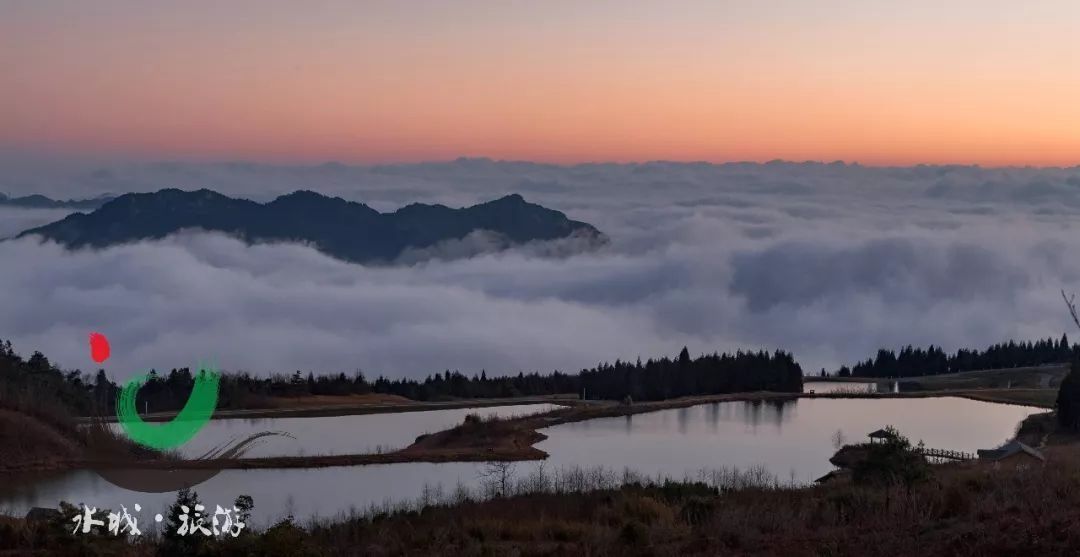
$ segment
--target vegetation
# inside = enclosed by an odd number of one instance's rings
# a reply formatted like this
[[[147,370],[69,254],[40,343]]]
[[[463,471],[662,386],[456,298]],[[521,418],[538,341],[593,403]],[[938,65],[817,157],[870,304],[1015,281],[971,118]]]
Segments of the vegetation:
[[[603,364],[591,370],[583,370],[580,375],[581,387],[587,398],[618,400],[628,397],[632,400],[662,400],[676,397],[759,391],[802,392],[803,371],[791,354],[782,351],[768,352],[742,352],[706,355],[692,360],[685,346],[677,359],[650,360],[643,365],[640,360],[633,364],[617,361],[613,364]]]
[[[1080,431],[1080,372],[1078,368],[1080,360],[1073,362],[1070,372],[1061,382],[1056,402],[1056,416],[1061,427],[1072,432]]]
[[[463,488],[447,493],[429,492],[413,504],[394,508],[382,507],[332,521],[301,524],[289,518],[260,531],[242,532],[239,538],[204,540],[195,555],[387,555],[410,554],[497,555],[821,555],[844,556],[883,555],[1071,555],[1080,544],[1080,463],[1080,451],[1071,446],[1051,448],[1046,467],[1023,469],[969,465],[940,465],[923,481],[906,486],[902,481],[838,482],[807,488],[791,486],[760,470],[705,472],[681,481],[649,480],[630,473],[574,469],[549,472],[539,466],[504,481],[499,470],[493,471],[494,482],[511,486],[491,499]],[[71,527],[64,521],[41,525],[12,519],[0,524],[0,550],[15,549],[53,554],[167,555],[172,542],[161,536],[147,536],[126,546],[110,535],[67,535]]]
[[[1023,367],[1070,362],[1080,351],[1080,345],[1070,345],[1067,336],[1063,335],[1057,342],[1050,338],[1033,342],[1009,342],[996,344],[984,350],[961,349],[948,356],[941,348],[932,345],[925,349],[906,346],[897,353],[883,348],[873,357],[849,367],[843,365],[835,374],[841,377],[857,376],[864,377],[886,377],[893,378],[916,377],[979,370]]]
[[[859,444],[857,448],[861,453],[860,457],[851,464],[853,481],[860,484],[901,485],[909,489],[915,484],[926,479],[929,475],[929,467],[925,458],[912,447],[910,441],[890,425],[883,430],[889,435],[880,442]]]
[[[545,375],[537,373],[490,377],[485,372],[469,377],[457,371],[434,374],[423,380],[378,378],[370,382],[363,373],[318,376],[298,371],[288,376],[255,377],[247,373],[223,373],[220,384],[218,409],[238,409],[270,407],[272,398],[318,395],[387,394],[422,401],[450,400],[460,398],[504,398],[585,392],[592,399],[661,400],[674,397],[762,390],[800,392],[802,383],[801,369],[788,352],[713,354],[691,359],[685,347],[677,359],[664,358],[631,364],[618,361],[574,374],[555,372]],[[0,395],[10,408],[20,399],[27,402],[12,409],[40,414],[46,419],[71,423],[74,415],[111,414],[118,387],[101,369],[93,376],[76,371],[62,372],[37,351],[24,363],[8,343],[0,345]],[[155,369],[137,395],[136,407],[156,412],[178,410],[190,395],[195,379],[189,368],[178,368],[161,375]],[[49,394],[45,398],[27,395],[28,390]]]

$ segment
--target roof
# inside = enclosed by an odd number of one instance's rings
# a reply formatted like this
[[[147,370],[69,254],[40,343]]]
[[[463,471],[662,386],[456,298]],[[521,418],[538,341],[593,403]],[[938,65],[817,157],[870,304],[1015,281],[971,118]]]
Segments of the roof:
[[[61,513],[56,509],[52,508],[34,507],[27,512],[25,519],[28,521],[45,521],[61,517]]]
[[[1045,456],[1038,450],[1018,441],[1012,441],[997,449],[983,450],[977,451],[979,459],[995,461],[1003,459],[1021,453],[1031,456],[1041,461],[1046,461]]]
[[[879,429],[867,435],[871,438],[879,438],[888,439],[895,438],[896,434],[890,431],[883,429]]]
[[[815,483],[824,483],[829,481],[838,479],[850,476],[851,473],[850,470],[842,469],[834,470],[829,472],[823,476],[815,480]]]

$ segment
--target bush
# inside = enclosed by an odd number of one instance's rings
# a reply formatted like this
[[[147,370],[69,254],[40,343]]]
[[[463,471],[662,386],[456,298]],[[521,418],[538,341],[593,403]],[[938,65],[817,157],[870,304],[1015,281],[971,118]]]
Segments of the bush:
[[[629,545],[641,544],[647,541],[648,537],[648,530],[646,526],[640,522],[635,520],[630,520],[624,524],[619,533],[619,540]]]
[[[695,526],[702,524],[711,517],[715,509],[715,498],[698,497],[696,496],[690,498],[685,501],[680,511],[680,518],[688,524]]]
[[[916,483],[929,477],[929,466],[924,457],[912,448],[909,440],[890,426],[885,429],[894,435],[884,442],[862,445],[863,455],[852,467],[854,481],[858,484],[902,484],[909,489]]]

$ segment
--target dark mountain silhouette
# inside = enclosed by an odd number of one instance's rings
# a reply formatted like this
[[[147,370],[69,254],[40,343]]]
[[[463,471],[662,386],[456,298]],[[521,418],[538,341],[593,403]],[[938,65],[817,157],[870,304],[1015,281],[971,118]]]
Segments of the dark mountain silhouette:
[[[55,200],[43,195],[36,194],[20,197],[10,197],[0,192],[0,206],[11,206],[23,208],[64,208],[86,210],[95,210],[114,198],[111,196],[102,196],[97,198],[77,200],[73,199],[69,200]]]
[[[72,248],[107,246],[146,239],[160,239],[183,229],[199,229],[226,233],[250,242],[296,241],[309,243],[324,253],[351,262],[391,262],[408,248],[426,248],[447,240],[461,239],[473,232],[487,231],[498,236],[504,245],[515,245],[531,241],[579,237],[590,243],[604,242],[604,236],[589,224],[569,220],[563,213],[529,203],[516,194],[467,208],[455,209],[440,205],[412,204],[392,213],[380,213],[366,205],[308,191],[297,191],[264,204],[248,200],[231,198],[210,190],[187,191],[167,189],[156,192],[121,195],[92,212],[72,214],[59,221],[23,232],[18,236],[39,235]]]

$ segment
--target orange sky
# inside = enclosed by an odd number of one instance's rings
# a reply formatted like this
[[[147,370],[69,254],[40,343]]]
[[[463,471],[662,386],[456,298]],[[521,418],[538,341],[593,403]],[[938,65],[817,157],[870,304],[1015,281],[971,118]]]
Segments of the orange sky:
[[[690,1],[606,0],[487,2],[481,0],[389,2],[253,0],[224,2],[38,1],[0,3],[0,148],[155,159],[242,159],[287,162],[390,162],[477,156],[558,162],[654,160],[843,160],[874,164],[947,163],[1070,165],[1080,163],[1080,43],[1076,38],[1080,3],[1065,0],[1023,2],[980,0],[882,2],[861,0]]]

